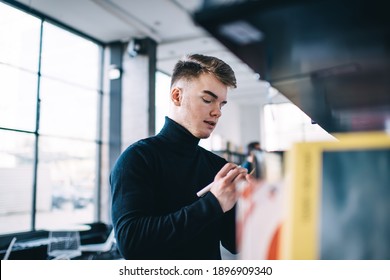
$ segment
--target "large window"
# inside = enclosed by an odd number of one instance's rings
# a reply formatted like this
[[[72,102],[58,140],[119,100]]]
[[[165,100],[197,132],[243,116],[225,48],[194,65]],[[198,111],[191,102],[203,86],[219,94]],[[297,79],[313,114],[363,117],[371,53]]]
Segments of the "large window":
[[[263,148],[270,151],[282,151],[290,149],[293,143],[298,142],[321,141],[334,139],[334,137],[324,130],[318,124],[312,123],[311,119],[295,105],[291,103],[281,103],[277,104],[268,104],[263,107],[264,121],[264,143],[262,143]]]
[[[102,46],[46,21],[42,18],[31,15],[0,2],[0,169],[0,234],[40,229],[63,228],[77,224],[93,222],[96,218],[95,214],[97,185],[100,172],[98,160],[101,142],[99,134],[99,120],[101,96],[100,81]]]
[[[156,97],[155,106],[156,114],[155,122],[156,120],[155,131],[156,135],[160,131],[163,126],[165,122],[165,116],[167,116],[169,112],[170,100],[170,81],[171,77],[157,70],[156,75]]]

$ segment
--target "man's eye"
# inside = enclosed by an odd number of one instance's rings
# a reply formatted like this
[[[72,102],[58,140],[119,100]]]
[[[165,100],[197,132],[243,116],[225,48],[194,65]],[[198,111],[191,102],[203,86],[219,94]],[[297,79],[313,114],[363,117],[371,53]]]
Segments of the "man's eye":
[[[211,102],[211,101],[203,98],[202,99],[205,103],[210,104]]]

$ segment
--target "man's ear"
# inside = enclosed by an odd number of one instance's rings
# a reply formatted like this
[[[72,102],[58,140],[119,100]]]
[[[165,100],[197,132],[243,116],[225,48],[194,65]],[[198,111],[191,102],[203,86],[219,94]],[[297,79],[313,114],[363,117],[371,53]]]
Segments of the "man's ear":
[[[171,90],[171,99],[173,102],[175,106],[180,106],[182,97],[182,90],[178,87],[173,87]]]

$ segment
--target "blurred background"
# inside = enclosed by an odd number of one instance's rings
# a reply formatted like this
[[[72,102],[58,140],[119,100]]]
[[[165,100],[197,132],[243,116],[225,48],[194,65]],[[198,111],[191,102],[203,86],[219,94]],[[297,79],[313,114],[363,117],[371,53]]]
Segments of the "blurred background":
[[[282,1],[132,0],[22,0],[14,1],[2,0],[0,4],[0,235],[40,230],[48,228],[99,222],[110,224],[110,195],[108,181],[109,171],[119,154],[129,145],[139,139],[159,133],[168,109],[170,75],[176,61],[186,54],[199,53],[218,57],[231,65],[237,76],[238,88],[231,91],[219,125],[209,139],[200,141],[202,146],[238,164],[245,159],[247,143],[258,140],[265,151],[287,151],[295,141],[334,140],[333,132],[360,130],[385,130],[389,123],[389,59],[388,20],[380,6],[367,9],[365,0],[356,2],[352,13],[350,1]]]

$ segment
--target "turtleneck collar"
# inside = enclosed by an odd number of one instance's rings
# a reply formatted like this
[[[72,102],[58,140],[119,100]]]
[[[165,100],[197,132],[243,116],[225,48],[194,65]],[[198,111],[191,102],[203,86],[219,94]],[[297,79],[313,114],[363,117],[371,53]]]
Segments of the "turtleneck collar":
[[[168,140],[173,143],[176,147],[180,147],[187,150],[195,150],[197,147],[200,140],[200,139],[191,134],[188,130],[179,124],[168,117],[165,117],[165,123],[158,135],[163,137],[163,138]]]

